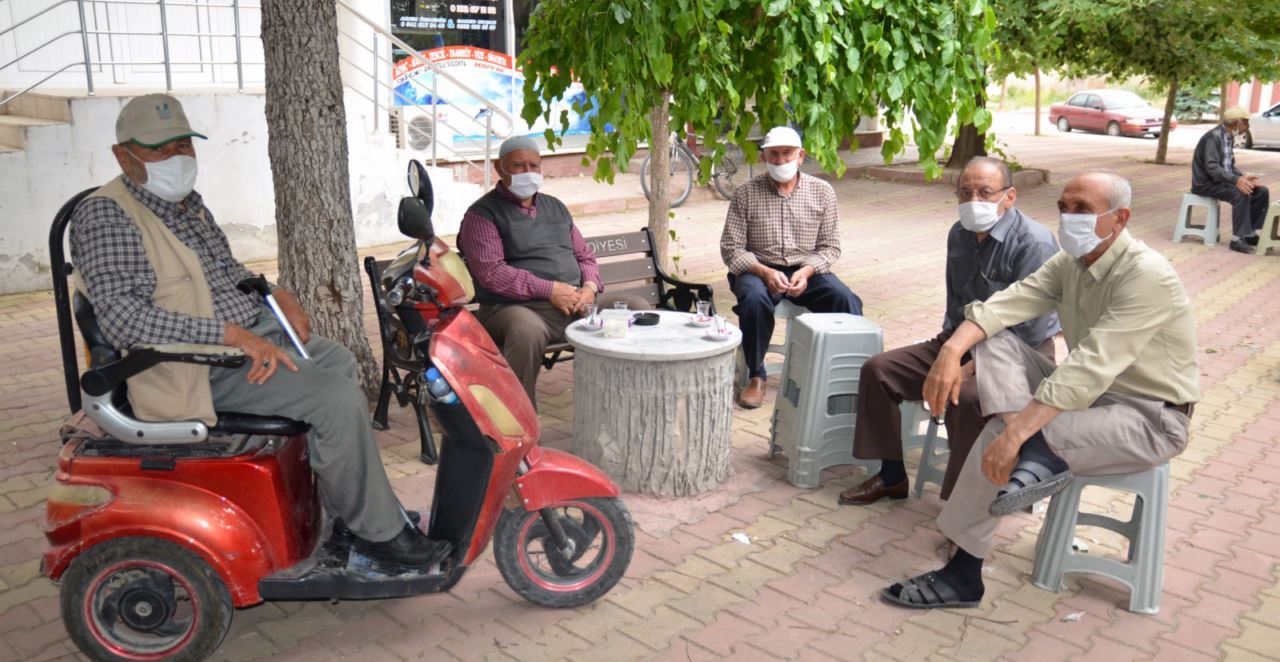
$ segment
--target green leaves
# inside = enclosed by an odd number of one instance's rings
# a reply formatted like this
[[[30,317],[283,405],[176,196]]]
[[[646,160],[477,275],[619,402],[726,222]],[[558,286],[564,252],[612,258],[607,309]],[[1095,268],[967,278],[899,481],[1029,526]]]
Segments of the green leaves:
[[[726,144],[737,143],[754,159],[756,139],[772,126],[792,122],[804,131],[806,150],[833,173],[845,169],[836,149],[854,134],[862,118],[882,116],[889,133],[881,152],[888,158],[905,148],[909,129],[928,169],[953,119],[989,124],[990,114],[975,114],[973,99],[982,86],[986,63],[992,56],[990,2],[986,0],[580,0],[573,2],[542,2],[532,17],[519,60],[527,75],[522,115],[528,120],[550,116],[551,105],[576,75],[597,106],[586,154],[597,163],[597,178],[608,178],[628,161],[640,143],[652,139],[648,112],[669,92],[671,129],[698,133],[712,159],[719,158]],[[711,165],[704,161],[700,173],[705,177]]]

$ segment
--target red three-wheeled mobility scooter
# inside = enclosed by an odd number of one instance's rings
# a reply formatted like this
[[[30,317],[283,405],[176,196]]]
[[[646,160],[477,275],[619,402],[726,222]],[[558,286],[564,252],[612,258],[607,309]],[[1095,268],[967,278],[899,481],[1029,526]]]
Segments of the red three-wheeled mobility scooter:
[[[569,454],[539,447],[540,422],[522,387],[483,328],[464,306],[473,289],[464,264],[432,231],[432,190],[425,168],[414,160],[408,174],[413,195],[400,201],[398,222],[401,232],[416,240],[383,271],[382,293],[402,324],[406,342],[423,362],[418,397],[430,406],[444,433],[426,533],[453,546],[451,557],[424,572],[384,569],[355,550],[351,533],[326,519],[309,465],[305,423],[288,419],[219,412],[214,427],[197,421],[145,422],[132,417],[123,388],[127,378],[165,361],[235,367],[245,360],[237,351],[221,346],[139,346],[118,353],[99,331],[89,300],[67,288],[72,266],[65,258],[63,237],[76,206],[91,190],[73,197],[58,212],[49,238],[63,362],[71,411],[92,423],[65,427],[54,483],[48,492],[43,574],[60,585],[62,616],[72,639],[91,658],[106,660],[201,660],[214,653],[229,628],[234,609],[269,600],[319,600],[392,598],[449,590],[492,541],[495,560],[505,580],[518,594],[544,607],[569,607],[587,604],[609,591],[626,571],[634,546],[631,518],[613,482],[597,468]],[[89,368],[79,371],[73,325],[80,329]]]

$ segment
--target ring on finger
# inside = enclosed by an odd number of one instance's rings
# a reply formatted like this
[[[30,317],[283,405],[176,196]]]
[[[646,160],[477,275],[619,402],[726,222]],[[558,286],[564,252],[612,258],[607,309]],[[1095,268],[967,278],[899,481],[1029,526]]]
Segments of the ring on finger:
[[[270,359],[263,359],[262,364],[261,364],[263,368],[267,368],[270,367],[271,361]]]

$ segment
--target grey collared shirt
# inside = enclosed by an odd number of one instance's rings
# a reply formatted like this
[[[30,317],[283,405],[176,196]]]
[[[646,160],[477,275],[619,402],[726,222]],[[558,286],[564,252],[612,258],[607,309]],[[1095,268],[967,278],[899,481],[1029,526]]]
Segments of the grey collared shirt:
[[[1051,231],[1012,207],[998,220],[985,241],[979,244],[975,233],[965,229],[957,222],[950,230],[947,247],[946,278],[947,303],[942,331],[952,333],[965,319],[965,306],[974,301],[985,301],[992,295],[1034,272],[1059,250],[1057,243]],[[1011,331],[1031,347],[1037,347],[1060,331],[1057,313],[1050,313],[1012,327]]]

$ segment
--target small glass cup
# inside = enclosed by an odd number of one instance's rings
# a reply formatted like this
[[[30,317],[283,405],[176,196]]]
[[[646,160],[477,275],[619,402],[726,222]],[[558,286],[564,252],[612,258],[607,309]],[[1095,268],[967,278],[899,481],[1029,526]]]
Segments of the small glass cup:
[[[723,336],[727,336],[729,333],[729,326],[726,318],[722,315],[717,314],[713,318],[713,330],[716,335]]]
[[[584,308],[584,322],[587,326],[594,327],[600,327],[600,322],[598,318],[598,308],[596,304],[586,304]]]
[[[630,322],[629,315],[626,311],[607,311],[603,316],[603,336],[607,338],[625,338],[627,334],[627,330]]]
[[[696,318],[699,322],[709,318],[711,301],[698,300],[695,305],[696,307]]]
[[[625,301],[615,301],[613,304],[613,308],[616,310],[622,310],[624,311],[629,310],[629,304]]]

